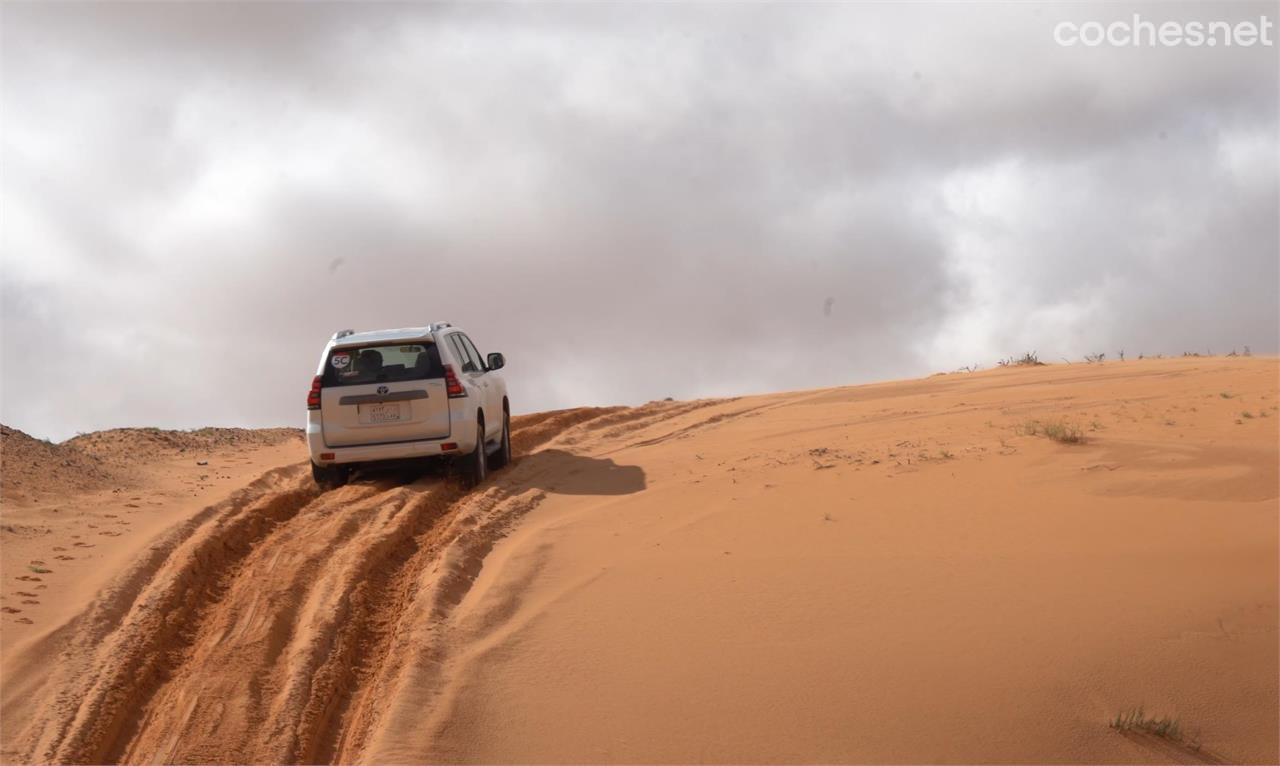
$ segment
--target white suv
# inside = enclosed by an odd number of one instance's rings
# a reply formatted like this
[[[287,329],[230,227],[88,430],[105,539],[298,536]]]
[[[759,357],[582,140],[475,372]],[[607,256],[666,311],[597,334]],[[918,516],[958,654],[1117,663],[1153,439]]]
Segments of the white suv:
[[[335,333],[325,347],[307,398],[307,436],[315,482],[327,487],[344,484],[352,468],[360,464],[428,457],[462,457],[464,476],[472,486],[484,481],[489,467],[499,468],[510,461],[509,404],[505,382],[498,372],[506,363],[502,354],[494,352],[483,358],[467,335],[444,321],[423,327],[361,332],[346,330]]]

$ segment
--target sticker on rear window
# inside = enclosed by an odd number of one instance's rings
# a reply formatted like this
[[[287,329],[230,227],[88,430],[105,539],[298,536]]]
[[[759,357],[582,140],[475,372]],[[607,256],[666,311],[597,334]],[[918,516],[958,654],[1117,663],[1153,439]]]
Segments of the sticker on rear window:
[[[334,368],[341,369],[347,367],[350,362],[350,355],[345,353],[335,354],[331,357],[331,363]]]

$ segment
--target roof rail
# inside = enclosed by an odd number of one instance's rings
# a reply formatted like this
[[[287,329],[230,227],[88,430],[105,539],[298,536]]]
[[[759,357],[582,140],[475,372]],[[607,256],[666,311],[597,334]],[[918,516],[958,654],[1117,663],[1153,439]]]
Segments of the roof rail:
[[[332,336],[332,340],[337,340],[353,334],[356,332],[352,329],[344,329],[337,332]]]
[[[436,331],[440,329],[445,328],[452,327],[451,323],[445,322],[437,322],[432,324],[428,327],[430,327],[431,331]]]

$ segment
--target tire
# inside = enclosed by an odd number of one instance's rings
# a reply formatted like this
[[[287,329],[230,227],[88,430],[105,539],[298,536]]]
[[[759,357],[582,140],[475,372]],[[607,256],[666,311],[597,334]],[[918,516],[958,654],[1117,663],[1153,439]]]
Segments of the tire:
[[[321,466],[313,462],[311,463],[313,480],[323,490],[335,489],[346,484],[349,477],[349,468],[345,466]]]
[[[500,469],[508,465],[511,460],[510,429],[510,420],[509,413],[504,410],[503,415],[503,427],[499,449],[490,458],[490,467],[494,470]]]
[[[468,488],[473,488],[483,483],[487,476],[488,461],[485,453],[484,432],[483,423],[478,423],[477,428],[476,445],[472,453],[468,455],[464,471],[464,479]]]

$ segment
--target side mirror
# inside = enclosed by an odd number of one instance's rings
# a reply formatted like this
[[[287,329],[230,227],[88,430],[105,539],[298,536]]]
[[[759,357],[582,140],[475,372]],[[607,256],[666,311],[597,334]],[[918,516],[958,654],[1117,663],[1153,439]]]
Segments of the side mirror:
[[[492,371],[500,369],[505,366],[505,359],[502,353],[495,352],[487,354],[487,365],[489,370]]]

